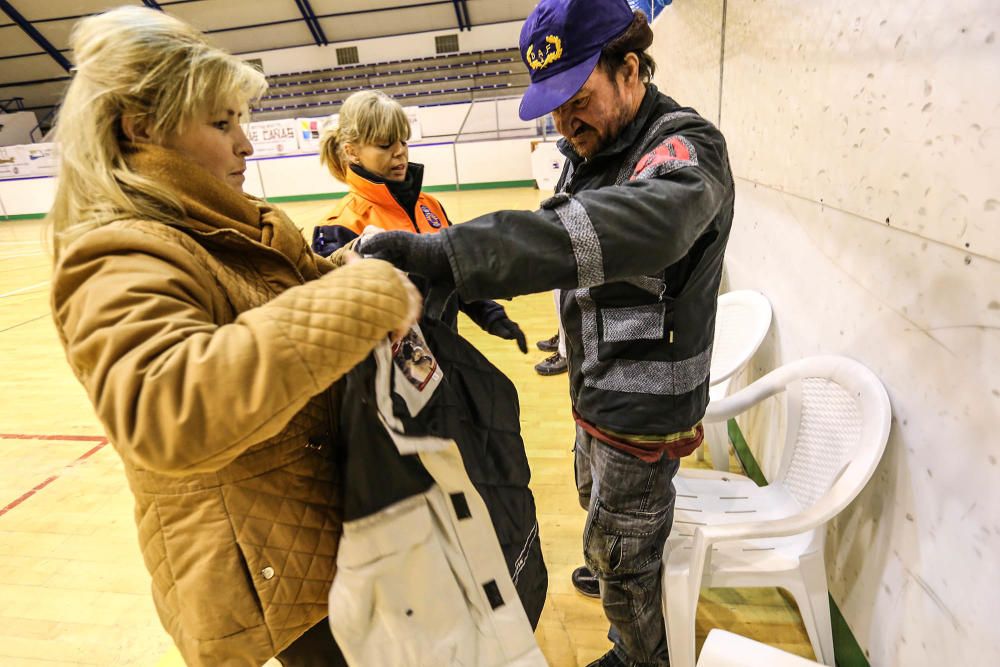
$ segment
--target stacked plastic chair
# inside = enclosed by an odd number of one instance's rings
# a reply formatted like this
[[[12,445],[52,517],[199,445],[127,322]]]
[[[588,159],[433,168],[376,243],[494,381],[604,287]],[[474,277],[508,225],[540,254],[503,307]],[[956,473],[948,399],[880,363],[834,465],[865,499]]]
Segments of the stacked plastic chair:
[[[874,472],[884,450],[890,429],[890,404],[884,387],[873,373],[855,360],[834,356],[819,356],[793,362],[772,372],[733,395],[710,403],[706,420],[722,422],[743,413],[774,395],[784,394],[787,425],[779,470],[765,487],[741,475],[712,470],[682,469],[675,479],[677,494],[674,527],[664,553],[662,585],[664,612],[672,667],[695,666],[695,615],[701,587],[782,587],[794,596],[817,659],[825,665],[835,664],[824,554],[825,526],[857,496]],[[775,447],[781,443],[762,443],[762,447]]]
[[[717,401],[728,394],[732,380],[747,366],[761,344],[770,327],[772,316],[771,306],[765,295],[753,290],[738,290],[719,295],[710,376],[710,401]],[[715,470],[729,470],[729,441],[725,422],[712,423],[705,419],[705,441],[710,451],[712,464]],[[704,460],[704,445],[697,450],[698,461]]]

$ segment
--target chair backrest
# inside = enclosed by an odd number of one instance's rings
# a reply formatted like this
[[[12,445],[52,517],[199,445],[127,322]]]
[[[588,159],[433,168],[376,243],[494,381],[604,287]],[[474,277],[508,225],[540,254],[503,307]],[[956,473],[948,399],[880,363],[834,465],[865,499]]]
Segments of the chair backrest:
[[[852,501],[871,477],[883,453],[888,437],[891,419],[891,408],[884,386],[868,368],[850,358],[834,356],[816,356],[791,363],[762,378],[784,386],[786,393],[787,419],[786,442],[776,480],[805,508],[820,504],[828,521]]]
[[[710,383],[714,385],[729,379],[745,367],[758,349],[770,326],[772,315],[770,303],[764,295],[754,290],[738,290],[719,295],[718,302],[710,374]]]

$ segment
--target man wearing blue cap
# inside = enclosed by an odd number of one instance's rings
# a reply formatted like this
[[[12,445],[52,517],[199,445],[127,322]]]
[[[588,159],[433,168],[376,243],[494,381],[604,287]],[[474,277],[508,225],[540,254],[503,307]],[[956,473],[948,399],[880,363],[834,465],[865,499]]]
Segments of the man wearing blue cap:
[[[368,238],[360,251],[389,260],[401,268],[453,286],[466,301],[561,289],[561,320],[566,333],[573,412],[578,426],[574,460],[580,501],[588,513],[583,543],[586,566],[573,573],[574,584],[585,593],[590,576],[602,599],[614,648],[592,665],[607,667],[670,664],[661,607],[660,569],[663,548],[672,523],[675,494],[672,483],[681,457],[692,452],[702,440],[717,295],[724,253],[733,217],[734,191],[725,142],[720,132],[692,109],[682,107],[649,84],[655,65],[646,52],[654,37],[643,14],[631,10],[626,0],[541,0],[521,28],[520,49],[532,81],[519,107],[522,120],[552,113],[567,160],[554,197],[544,201],[539,211],[498,211],[430,236],[390,232]]]

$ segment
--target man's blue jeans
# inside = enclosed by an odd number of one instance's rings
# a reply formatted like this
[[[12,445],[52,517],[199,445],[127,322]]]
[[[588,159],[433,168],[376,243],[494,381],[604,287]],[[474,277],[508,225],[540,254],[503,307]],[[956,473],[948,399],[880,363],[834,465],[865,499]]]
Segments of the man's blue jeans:
[[[675,494],[673,479],[679,469],[679,460],[662,457],[657,463],[649,463],[595,439],[578,427],[575,450],[576,481],[581,505],[588,511],[583,542],[586,564],[598,577],[602,602],[611,627],[609,638],[614,644],[617,656],[629,667],[663,666],[669,664],[661,602],[661,557],[673,520]]]

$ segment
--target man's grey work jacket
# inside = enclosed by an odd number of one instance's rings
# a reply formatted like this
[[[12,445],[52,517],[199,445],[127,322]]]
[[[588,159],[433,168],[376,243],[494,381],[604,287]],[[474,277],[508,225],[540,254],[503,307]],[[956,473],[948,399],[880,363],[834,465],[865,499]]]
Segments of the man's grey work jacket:
[[[629,434],[664,435],[692,428],[703,416],[708,400],[708,385],[717,298],[724,252],[733,219],[734,189],[725,141],[720,131],[690,108],[683,108],[650,84],[634,121],[623,130],[616,141],[589,160],[581,158],[564,139],[558,147],[568,157],[555,194],[537,211],[500,211],[445,230],[445,245],[460,296],[467,300],[513,296],[557,288],[561,290],[561,318],[566,333],[573,407],[582,418],[599,427]]]

